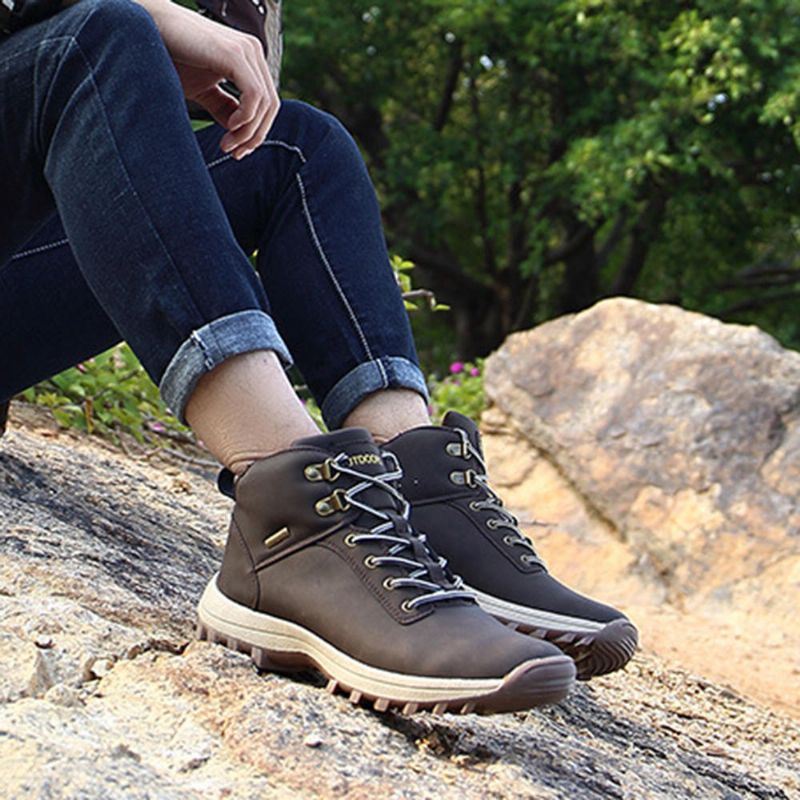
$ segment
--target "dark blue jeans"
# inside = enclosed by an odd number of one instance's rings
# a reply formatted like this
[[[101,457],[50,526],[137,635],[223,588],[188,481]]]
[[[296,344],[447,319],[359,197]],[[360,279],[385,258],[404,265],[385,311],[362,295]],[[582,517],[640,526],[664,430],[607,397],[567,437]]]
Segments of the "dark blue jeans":
[[[193,133],[177,75],[151,16],[131,0],[82,0],[55,16],[0,41],[0,400],[124,339],[131,345],[173,411],[181,417],[198,378],[230,356],[259,349],[273,349],[287,366],[294,360],[322,409],[328,426],[336,427],[365,396],[382,388],[404,387],[426,396],[407,317],[387,254],[375,193],[356,145],[337,119],[300,102],[285,102],[266,142],[239,163],[218,149],[223,130],[217,125]],[[257,271],[247,258],[257,249]]]

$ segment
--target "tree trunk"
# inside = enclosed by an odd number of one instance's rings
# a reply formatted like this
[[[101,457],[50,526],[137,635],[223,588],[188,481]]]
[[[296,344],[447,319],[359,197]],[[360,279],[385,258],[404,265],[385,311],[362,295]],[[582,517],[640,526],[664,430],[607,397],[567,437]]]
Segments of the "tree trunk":
[[[573,313],[586,308],[593,304],[599,297],[599,272],[594,233],[592,233],[572,252],[564,259],[565,267],[565,273],[559,309],[560,313]]]

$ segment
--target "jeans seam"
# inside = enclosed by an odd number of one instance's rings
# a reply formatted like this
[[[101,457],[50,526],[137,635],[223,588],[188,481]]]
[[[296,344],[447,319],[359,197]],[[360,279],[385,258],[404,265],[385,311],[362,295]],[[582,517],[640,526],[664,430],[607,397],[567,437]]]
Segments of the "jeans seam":
[[[299,188],[304,215],[313,242],[320,258],[338,294],[346,309],[364,349],[368,361],[377,361],[384,388],[388,387],[388,379],[385,369],[381,363],[374,357],[364,332],[346,295],[331,265],[318,236],[308,204],[305,186],[299,171],[295,176]]]
[[[280,140],[273,139],[262,142],[258,147],[269,146],[276,146],[285,148],[296,153],[300,159],[302,164],[306,164],[307,160],[302,150],[299,146]],[[210,169],[232,158],[233,153],[229,153],[206,164],[207,168]]]
[[[70,42],[74,40],[74,35],[70,34],[65,34],[63,35],[40,40],[36,42],[36,44],[12,55],[0,61],[0,67],[4,66],[5,64],[15,60],[21,56],[38,49],[45,44],[60,42],[65,41]]]
[[[366,396],[387,387],[379,385],[375,382],[383,382],[383,373],[380,367],[384,366],[391,374],[388,385],[406,388],[416,391],[429,401],[429,394],[424,377],[417,363],[407,356],[383,354],[380,358],[358,364],[337,380],[324,396],[318,399],[325,423],[331,428],[339,427],[348,413]],[[385,358],[386,364],[380,364]]]
[[[57,247],[68,243],[68,239],[64,238],[56,241],[13,254],[10,260],[18,259],[26,256],[31,255]]]
[[[93,82],[99,98],[99,90],[94,80],[93,67],[84,53],[77,38],[82,32],[89,20],[92,14],[91,9],[87,11],[77,30],[71,32],[64,35],[42,40],[39,45],[50,42],[62,41],[67,40],[67,48],[73,44],[77,47],[84,61],[89,69],[89,74],[88,78]],[[35,106],[42,109],[46,108],[55,86],[56,80],[51,80],[41,106]],[[61,69],[66,53],[56,69],[56,73]],[[83,86],[84,80],[75,88],[74,92],[76,92]],[[100,102],[104,115],[107,113],[100,97]],[[35,127],[38,136],[39,131],[39,127],[37,123]],[[43,159],[43,164],[46,163],[46,155]],[[116,143],[114,144],[116,150]]]
[[[68,238],[64,238],[59,240],[16,253],[12,256],[10,260],[14,260],[48,250],[64,244],[68,244]],[[296,153],[303,164],[308,162],[300,147],[281,140],[266,140],[259,146],[271,145],[283,147]],[[223,157],[206,164],[209,169],[223,161],[231,158],[233,154],[228,154]],[[62,37],[70,40],[74,37]]]
[[[195,329],[192,333],[190,337],[193,343],[197,346],[201,353],[206,370],[211,370],[213,363],[213,361],[209,352],[202,338]]]
[[[291,354],[282,339],[271,317],[262,309],[247,309],[214,319],[188,335],[173,355],[165,370],[158,378],[159,389],[162,397],[175,415],[185,422],[185,408],[189,398],[202,377],[229,358],[240,354],[263,350],[273,350],[286,370],[291,366]]]
[[[114,149],[122,172],[134,198],[143,212],[142,217],[151,231],[162,252],[167,258],[175,271],[182,279],[178,282],[182,287],[184,296],[188,299],[197,319],[204,319],[195,301],[188,290],[178,267],[165,245],[150,217],[145,206],[134,187],[118,146],[109,122],[107,111],[94,76],[93,67],[77,39],[72,36],[72,40],[89,71],[89,77],[103,115],[108,137]]]

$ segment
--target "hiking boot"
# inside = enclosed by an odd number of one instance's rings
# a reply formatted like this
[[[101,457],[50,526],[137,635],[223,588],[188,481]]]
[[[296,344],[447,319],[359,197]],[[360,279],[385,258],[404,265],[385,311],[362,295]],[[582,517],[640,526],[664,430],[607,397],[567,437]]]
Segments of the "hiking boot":
[[[329,691],[346,693],[353,702],[367,701],[377,710],[486,712],[513,711],[558,701],[566,696],[574,681],[574,664],[554,646],[514,632],[481,610],[474,598],[408,523],[409,506],[395,486],[401,475],[396,458],[382,455],[366,430],[355,428],[298,440],[289,449],[255,462],[234,484],[231,474],[223,470],[219,487],[236,500],[221,570],[209,583],[199,604],[198,636],[249,654],[259,668],[282,671],[313,668],[327,676]]]
[[[417,427],[392,439],[383,449],[397,456],[404,474],[399,488],[412,506],[411,523],[450,564],[486,611],[521,632],[552,641],[575,660],[579,681],[618,670],[628,662],[636,649],[638,634],[633,624],[619,611],[574,592],[551,576],[529,540],[519,530],[517,520],[504,508],[501,500],[489,485],[477,427],[469,418],[455,412],[448,412],[441,426]]]

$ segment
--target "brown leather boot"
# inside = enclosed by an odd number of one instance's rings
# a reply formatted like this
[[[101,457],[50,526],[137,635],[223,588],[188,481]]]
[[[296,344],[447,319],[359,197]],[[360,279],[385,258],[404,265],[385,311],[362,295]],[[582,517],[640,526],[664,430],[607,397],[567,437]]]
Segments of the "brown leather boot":
[[[637,630],[622,612],[573,591],[553,577],[489,483],[477,427],[468,417],[449,411],[441,426],[418,427],[399,435],[385,445],[385,450],[397,456],[404,473],[399,487],[412,506],[411,523],[426,536],[434,549],[448,559],[485,610],[521,631],[552,641],[575,659],[579,681],[623,668],[634,654],[638,640]]]
[[[512,631],[481,610],[470,593],[408,523],[409,506],[395,487],[401,473],[394,457],[383,457],[366,430],[356,428],[298,440],[290,449],[256,462],[233,486],[229,472],[220,482],[236,500],[221,571],[209,583],[199,604],[199,636],[248,653],[260,668],[279,670],[316,668],[329,678],[328,690],[346,692],[353,702],[369,701],[377,711],[396,706],[408,714],[418,710],[491,712],[519,710],[558,701],[568,694],[576,674],[572,661],[553,646]]]

